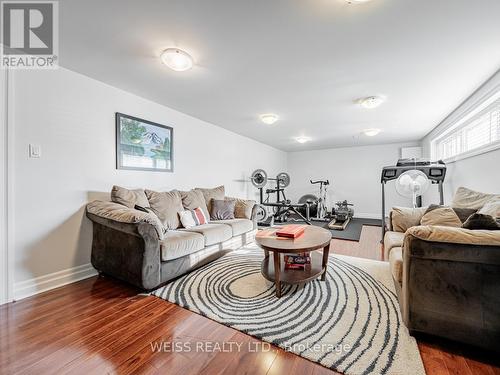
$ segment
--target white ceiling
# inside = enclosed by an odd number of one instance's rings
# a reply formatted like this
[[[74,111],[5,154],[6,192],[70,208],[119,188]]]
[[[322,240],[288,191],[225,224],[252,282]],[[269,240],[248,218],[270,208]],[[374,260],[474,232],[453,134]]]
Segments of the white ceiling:
[[[287,151],[418,140],[424,136],[500,67],[500,0],[374,0],[367,4],[351,5],[344,0],[126,0],[62,0],[60,4],[60,65],[246,136]],[[172,71],[160,63],[159,53],[167,47],[178,47],[193,55],[196,65],[192,70],[180,73]],[[353,102],[362,96],[385,94],[388,102],[374,110],[363,109]],[[261,123],[258,116],[268,112],[279,114],[281,120],[271,126]],[[359,133],[364,128],[380,128],[384,131],[371,139]],[[313,140],[305,144],[296,143],[293,137],[308,136]]]

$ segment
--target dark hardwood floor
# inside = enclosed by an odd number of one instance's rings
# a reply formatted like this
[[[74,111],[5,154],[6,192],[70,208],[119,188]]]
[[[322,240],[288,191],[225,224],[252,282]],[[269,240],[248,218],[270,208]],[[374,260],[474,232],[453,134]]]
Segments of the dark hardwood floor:
[[[0,374],[102,374],[107,373],[130,374],[287,374],[335,374],[321,366],[275,347],[262,347],[260,341],[237,331],[154,297],[138,295],[136,289],[106,277],[95,277],[10,304],[0,306]],[[455,344],[439,342],[431,338],[419,339],[419,347],[427,374],[458,374],[462,375],[481,374],[500,375],[500,368],[493,364],[493,359],[475,350]],[[379,229],[374,227],[364,227],[360,242],[332,240],[331,252],[380,259]],[[192,351],[174,352],[152,350],[152,345],[167,342],[185,343]],[[195,350],[197,344],[206,349],[211,345],[223,342],[240,344],[240,350],[212,352]]]

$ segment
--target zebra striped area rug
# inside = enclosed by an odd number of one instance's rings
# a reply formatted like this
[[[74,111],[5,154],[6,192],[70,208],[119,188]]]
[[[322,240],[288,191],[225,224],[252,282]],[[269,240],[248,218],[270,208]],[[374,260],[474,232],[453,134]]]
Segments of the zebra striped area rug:
[[[301,285],[284,285],[282,298],[276,299],[273,284],[264,279],[260,270],[263,253],[254,243],[242,249],[233,252],[153,292],[154,295],[299,355],[324,366],[346,374],[425,374],[416,341],[409,334],[402,321],[394,288],[387,263],[364,259],[342,256],[330,256],[326,281],[315,280]]]

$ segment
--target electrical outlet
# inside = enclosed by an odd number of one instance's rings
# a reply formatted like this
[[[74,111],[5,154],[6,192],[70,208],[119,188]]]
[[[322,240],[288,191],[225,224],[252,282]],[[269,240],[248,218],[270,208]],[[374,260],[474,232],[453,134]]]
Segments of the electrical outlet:
[[[41,156],[41,145],[29,144],[29,157],[32,158],[40,158]]]

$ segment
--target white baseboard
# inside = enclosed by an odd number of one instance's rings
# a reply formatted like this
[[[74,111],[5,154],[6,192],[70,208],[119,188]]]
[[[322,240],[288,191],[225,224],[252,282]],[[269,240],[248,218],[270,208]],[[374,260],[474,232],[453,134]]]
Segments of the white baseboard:
[[[359,213],[355,212],[354,217],[355,218],[375,219],[381,219],[381,214],[379,213],[375,214],[371,213]]]
[[[56,288],[87,278],[94,276],[98,274],[91,264],[87,264],[56,272],[28,280],[20,282],[14,284],[14,300],[18,300]]]

